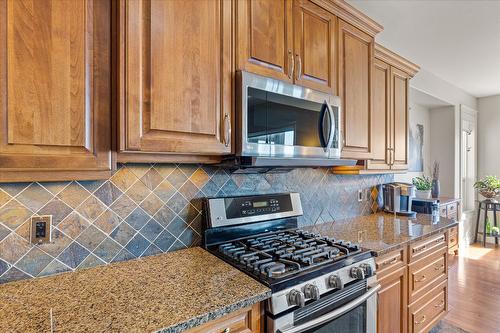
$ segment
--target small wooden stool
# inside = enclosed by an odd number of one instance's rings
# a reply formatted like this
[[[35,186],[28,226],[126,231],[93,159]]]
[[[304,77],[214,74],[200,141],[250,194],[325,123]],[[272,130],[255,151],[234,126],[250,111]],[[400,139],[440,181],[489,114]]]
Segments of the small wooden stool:
[[[500,211],[500,203],[496,201],[489,199],[485,199],[487,200],[480,201],[479,204],[477,216],[476,227],[475,238],[474,242],[477,242],[478,234],[482,234],[483,238],[482,244],[484,248],[486,245],[486,237],[495,237],[495,245],[499,244],[498,237],[499,239],[500,235],[496,235],[496,236],[486,233],[486,227],[487,223],[488,211],[493,211],[494,223],[495,228],[497,225],[497,211]],[[480,220],[481,210],[484,210],[484,219],[483,232],[479,232],[479,224]]]

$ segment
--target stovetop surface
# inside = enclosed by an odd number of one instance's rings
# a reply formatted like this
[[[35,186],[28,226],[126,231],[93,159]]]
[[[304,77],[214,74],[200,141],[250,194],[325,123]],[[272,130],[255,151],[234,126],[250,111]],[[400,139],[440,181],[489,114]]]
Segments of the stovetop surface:
[[[209,248],[210,251],[273,289],[281,289],[308,279],[345,266],[372,256],[371,252],[363,249],[357,244],[327,237],[296,229],[261,234],[220,244]]]

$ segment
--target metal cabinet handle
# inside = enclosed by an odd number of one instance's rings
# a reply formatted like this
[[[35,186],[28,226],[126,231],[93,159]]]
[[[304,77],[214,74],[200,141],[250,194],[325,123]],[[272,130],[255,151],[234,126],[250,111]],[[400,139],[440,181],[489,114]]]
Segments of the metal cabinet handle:
[[[415,321],[415,325],[419,325],[425,322],[426,321],[426,317],[427,316],[423,315],[420,321]]]
[[[302,65],[300,55],[296,54],[297,62],[297,79],[300,79],[302,75]]]
[[[389,260],[384,261],[382,264],[382,266],[385,266],[390,265],[396,263],[399,259],[400,256],[395,256],[397,257],[394,257]]]
[[[288,77],[291,81],[293,78],[294,66],[295,66],[293,53],[292,52],[291,50],[288,50],[288,53],[289,69]]]
[[[424,246],[418,248],[414,248],[414,253],[420,252],[426,249],[427,248],[424,244]]]
[[[227,148],[230,144],[231,136],[231,127],[230,122],[229,115],[226,113],[224,117],[224,132],[225,130],[224,143]]]
[[[445,301],[443,300],[439,303],[441,304],[437,304],[433,306],[436,308],[439,308],[444,306],[445,305]]]
[[[442,269],[446,266],[443,264],[439,266],[434,268],[436,271],[437,271]]]
[[[415,283],[416,281],[417,283],[426,281],[427,277],[424,275],[423,274],[420,280],[415,279]]]

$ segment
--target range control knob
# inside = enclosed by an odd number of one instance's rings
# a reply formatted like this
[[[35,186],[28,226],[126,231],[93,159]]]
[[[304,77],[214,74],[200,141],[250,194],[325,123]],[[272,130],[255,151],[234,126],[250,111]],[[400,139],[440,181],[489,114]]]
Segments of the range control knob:
[[[367,263],[364,263],[360,265],[360,268],[362,268],[364,272],[365,277],[371,277],[373,275],[373,271],[371,265]]]
[[[316,285],[310,284],[306,284],[304,288],[304,292],[305,298],[309,299],[318,300],[320,299],[320,294],[319,289]]]
[[[300,307],[304,307],[305,305],[305,297],[304,293],[298,290],[294,289],[293,289],[289,292],[288,297],[288,301],[289,305],[295,305]]]
[[[365,278],[365,274],[364,270],[360,267],[352,267],[350,271],[350,276],[355,279],[359,280],[363,280]]]
[[[339,290],[344,288],[344,286],[343,282],[339,276],[337,275],[330,275],[328,279],[328,286],[331,288],[339,289]]]

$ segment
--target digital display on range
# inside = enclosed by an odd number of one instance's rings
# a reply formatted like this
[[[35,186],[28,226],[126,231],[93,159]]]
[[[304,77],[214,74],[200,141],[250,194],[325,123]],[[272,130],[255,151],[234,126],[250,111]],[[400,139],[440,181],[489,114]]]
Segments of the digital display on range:
[[[257,208],[266,207],[270,204],[269,203],[268,201],[260,201],[258,202],[253,202],[252,204],[254,208]]]

